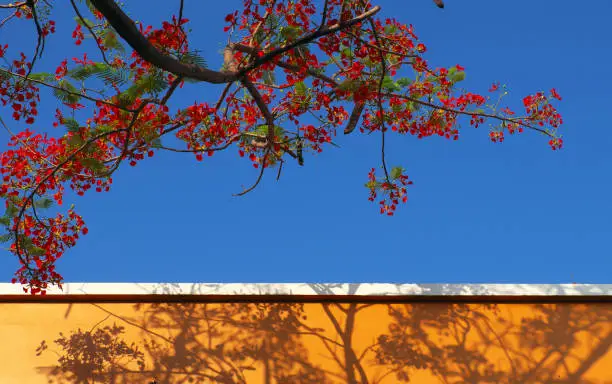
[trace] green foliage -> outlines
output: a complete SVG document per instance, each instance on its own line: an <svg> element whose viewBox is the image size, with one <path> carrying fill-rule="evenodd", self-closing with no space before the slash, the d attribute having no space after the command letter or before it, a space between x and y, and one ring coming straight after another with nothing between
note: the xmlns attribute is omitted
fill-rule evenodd
<svg viewBox="0 0 612 384"><path fill-rule="evenodd" d="M399 178L405 170L405 169L399 166L395 166L397 167L393 167L390 173L390 178L394 180L395 179Z"/></svg>
<svg viewBox="0 0 612 384"><path fill-rule="evenodd" d="M405 87L409 86L412 82L413 81L409 78L399 78L395 83L400 87Z"/></svg>
<svg viewBox="0 0 612 384"><path fill-rule="evenodd" d="M421 109L421 105L410 101L406 103L406 105L411 112L413 112L417 111Z"/></svg>
<svg viewBox="0 0 612 384"><path fill-rule="evenodd" d="M299 27L291 25L287 25L289 26L284 26L280 28L280 34L287 40L293 40L299 37L301 33L301 29Z"/></svg>
<svg viewBox="0 0 612 384"><path fill-rule="evenodd" d="M33 73L29 75L29 78L35 80L47 82L56 80L55 79L55 75L54 75L50 73L43 72L39 73Z"/></svg>
<svg viewBox="0 0 612 384"><path fill-rule="evenodd" d="M389 91L399 91L401 88L397 83L393 81L393 79L389 76L384 76L382 84L382 88Z"/></svg>
<svg viewBox="0 0 612 384"><path fill-rule="evenodd" d="M0 235L0 243L7 243L13 239L13 237L12 233L8 233Z"/></svg>
<svg viewBox="0 0 612 384"><path fill-rule="evenodd" d="M132 105L136 99L142 95L147 93L155 95L162 91L168 86L166 80L162 76L160 72L156 74L148 75L143 76L119 96L119 100L123 105Z"/></svg>
<svg viewBox="0 0 612 384"><path fill-rule="evenodd" d="M381 183L376 181L370 180L369 182L365 183L365 187L369 189L378 189L381 185Z"/></svg>
<svg viewBox="0 0 612 384"><path fill-rule="evenodd" d="M16 217L19 211L19 209L16 205L11 202L7 202L7 207L5 212L5 216L12 218Z"/></svg>
<svg viewBox="0 0 612 384"><path fill-rule="evenodd" d="M86 27L92 28L94 25L94 23L90 20L84 17L82 18L75 16L74 19L79 25Z"/></svg>
<svg viewBox="0 0 612 384"><path fill-rule="evenodd" d="M80 101L81 97L77 88L72 85L71 83L64 79L57 82L60 89L55 88L53 91L54 96L62 102L69 104L77 103Z"/></svg>
<svg viewBox="0 0 612 384"><path fill-rule="evenodd" d="M458 71L456 67L452 67L448 69L448 74L447 76L450 81L454 83L462 81L465 79L465 72L463 71Z"/></svg>
<svg viewBox="0 0 612 384"><path fill-rule="evenodd" d="M129 80L129 73L127 70L114 68L107 64L102 62L100 63L96 63L92 65L84 65L78 66L68 71L67 74L70 78L77 80L82 81L92 76L94 76L107 83L114 83L120 86L125 85Z"/></svg>
<svg viewBox="0 0 612 384"><path fill-rule="evenodd" d="M53 206L53 200L47 197L44 197L34 201L34 204L33 204L35 208L43 209L47 209Z"/></svg>
<svg viewBox="0 0 612 384"><path fill-rule="evenodd" d="M349 47L343 46L343 47L340 51L341 54L347 58L351 58L353 57L353 53L351 48Z"/></svg>
<svg viewBox="0 0 612 384"><path fill-rule="evenodd" d="M253 132L256 136L261 137L265 137L268 135L269 129L267 124L263 124L258 126L257 126ZM275 136L281 136L285 133L284 129L280 126L275 125L274 128L274 132Z"/></svg>
<svg viewBox="0 0 612 384"><path fill-rule="evenodd" d="M117 37L117 33L110 27L102 31L100 36L102 40L102 43L106 48L113 49L120 52L124 52L125 49Z"/></svg>
<svg viewBox="0 0 612 384"><path fill-rule="evenodd" d="M295 83L294 87L296 95L301 96L305 96L307 92L307 88L303 81L301 81L296 83Z"/></svg>
<svg viewBox="0 0 612 384"><path fill-rule="evenodd" d="M12 218L7 215L5 215L0 217L0 224L4 226L6 226L10 225L11 219Z"/></svg>
<svg viewBox="0 0 612 384"><path fill-rule="evenodd" d="M188 64L192 64L197 65L201 67L207 67L207 63L205 59L200 55L200 51L196 50L192 51L190 51L183 54L180 60L182 62Z"/></svg>
<svg viewBox="0 0 612 384"><path fill-rule="evenodd" d="M72 148L80 147L84 142L80 135L78 134L73 134L67 138L67 142L69 147Z"/></svg>
<svg viewBox="0 0 612 384"><path fill-rule="evenodd" d="M46 253L45 249L32 245L27 245L25 247L27 251L30 255L39 256L41 256L45 254Z"/></svg>
<svg viewBox="0 0 612 384"><path fill-rule="evenodd" d="M108 125L97 125L95 129L95 133L96 135L99 134L110 132L114 130L114 128Z"/></svg>
<svg viewBox="0 0 612 384"><path fill-rule="evenodd" d="M397 26L392 24L388 24L390 25L386 25L384 30L386 34L394 34L397 30Z"/></svg>
<svg viewBox="0 0 612 384"><path fill-rule="evenodd" d="M106 168L103 163L99 160L94 158L85 158L80 160L81 164L95 172L102 172L106 170Z"/></svg>
<svg viewBox="0 0 612 384"><path fill-rule="evenodd" d="M344 91L355 91L362 85L362 81L358 80L347 79L342 82L342 83L338 84L338 89Z"/></svg>
<svg viewBox="0 0 612 384"><path fill-rule="evenodd" d="M69 132L78 132L80 128L80 126L77 120L73 118L69 117L63 117L62 122L67 128Z"/></svg>
<svg viewBox="0 0 612 384"><path fill-rule="evenodd" d="M453 81L455 82L459 82L464 80L466 75L464 71L457 71L453 77Z"/></svg>

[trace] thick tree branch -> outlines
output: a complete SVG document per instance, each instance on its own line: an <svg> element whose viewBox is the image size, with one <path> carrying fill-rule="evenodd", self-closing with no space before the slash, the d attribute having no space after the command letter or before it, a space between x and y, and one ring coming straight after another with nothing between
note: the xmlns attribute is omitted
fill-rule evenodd
<svg viewBox="0 0 612 384"><path fill-rule="evenodd" d="M249 65L237 72L223 72L211 70L194 64L183 63L167 55L163 54L149 42L147 38L139 31L135 24L120 8L114 0L91 0L92 5L103 15L122 38L145 60L155 66L179 76L216 84L238 81L245 74L250 71L284 53L296 47L307 44L318 38L331 34L359 23L371 17L382 9L378 5L352 19L319 29L298 39L293 42L269 52L263 56L256 59Z"/></svg>
<svg viewBox="0 0 612 384"><path fill-rule="evenodd" d="M212 70L193 64L183 63L167 55L163 54L153 46L143 34L141 34L133 20L128 17L113 0L91 0L92 5L107 19L110 24L117 32L142 58L155 66L179 76L216 84L232 82L238 79L235 73L226 73Z"/></svg>

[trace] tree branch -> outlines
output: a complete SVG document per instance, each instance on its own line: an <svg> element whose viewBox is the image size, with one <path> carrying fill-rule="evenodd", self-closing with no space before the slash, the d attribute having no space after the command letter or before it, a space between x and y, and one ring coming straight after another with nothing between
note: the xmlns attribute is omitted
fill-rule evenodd
<svg viewBox="0 0 612 384"><path fill-rule="evenodd" d="M92 5L107 19L109 23L117 32L142 58L155 66L179 76L216 84L226 83L235 81L239 77L234 73L226 73L212 70L193 64L183 63L167 55L162 54L158 49L154 47L144 35L140 33L133 20L128 17L113 0L91 0Z"/></svg>
<svg viewBox="0 0 612 384"><path fill-rule="evenodd" d="M318 29L288 44L269 52L253 61L253 63L241 70L238 75L244 74L273 59L277 56L297 47L308 44L318 38L331 34L359 23L373 16L381 10L381 6L376 6L352 19L345 21L320 29Z"/></svg>
<svg viewBox="0 0 612 384"><path fill-rule="evenodd" d="M364 21L380 11L380 6L376 6L354 18L328 27L321 28L298 39L293 42L269 52L261 57L257 58L249 65L238 72L225 72L215 71L193 64L183 63L167 55L162 54L138 29L135 24L120 8L114 0L90 0L93 6L107 19L109 23L117 32L143 59L159 68L185 78L189 78L215 84L227 83L237 81L250 71L284 53L298 46L307 44L318 38L331 34Z"/></svg>

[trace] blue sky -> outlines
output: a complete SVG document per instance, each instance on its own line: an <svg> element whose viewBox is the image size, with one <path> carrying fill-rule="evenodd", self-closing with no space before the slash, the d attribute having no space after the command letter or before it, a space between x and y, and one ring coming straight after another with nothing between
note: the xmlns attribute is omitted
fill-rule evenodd
<svg viewBox="0 0 612 384"><path fill-rule="evenodd" d="M271 171L257 189L244 197L232 197L258 176L249 162L238 158L234 149L199 163L190 155L160 153L139 165L118 170L111 193L66 198L66 203L75 203L91 231L57 264L66 281L111 282L323 282L512 283L609 283L612 251L612 135L610 119L612 46L611 1L596 0L585 3L570 1L447 1L446 9L440 11L428 0L380 0L381 14L414 24L417 34L428 47L427 58L433 66L464 65L468 76L463 86L484 94L494 80L509 85L509 106L519 109L523 95L555 87L564 99L558 106L565 123L561 129L565 144L563 151L551 151L544 136L531 132L507 138L502 145L489 142L487 126L475 129L464 123L459 141L389 136L387 153L390 165L403 165L414 184L409 189L409 200L393 218L379 215L377 205L367 202L366 178L369 168L379 166L379 137L355 134L336 138L341 148L329 147L324 153L306 158L304 167L286 166L278 183ZM218 68L221 48L226 38L223 32L223 16L241 5L237 0L219 2L186 0L185 11L194 30L190 46L202 50L211 67ZM61 27L71 15L66 8L57 6L53 16L60 26L39 70L54 68L63 57L81 56L68 42L73 23ZM175 12L176 2L155 1L129 8L134 17L154 26ZM215 102L220 88L204 84L175 93L174 106L191 104L194 100ZM0 259L0 281L10 281L18 262L4 250ZM0 32L0 42L16 43L10 32L31 26L17 23ZM51 103L39 126L49 127L55 106ZM0 130L0 148L5 147L9 135Z"/></svg>

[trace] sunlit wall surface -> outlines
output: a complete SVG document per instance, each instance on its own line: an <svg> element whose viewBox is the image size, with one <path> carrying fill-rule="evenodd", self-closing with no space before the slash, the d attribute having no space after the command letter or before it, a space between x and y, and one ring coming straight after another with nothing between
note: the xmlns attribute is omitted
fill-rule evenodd
<svg viewBox="0 0 612 384"><path fill-rule="evenodd" d="M57 383L197 383L361 383L393 383L442 384L477 383L573 383L612 384L612 303L606 300L600 302L498 303L482 301L477 303L447 302L377 303L371 300L342 302L322 298L321 302L177 302L169 296L167 301L143 303L85 302L3 302L0 306L0 384Z"/></svg>

